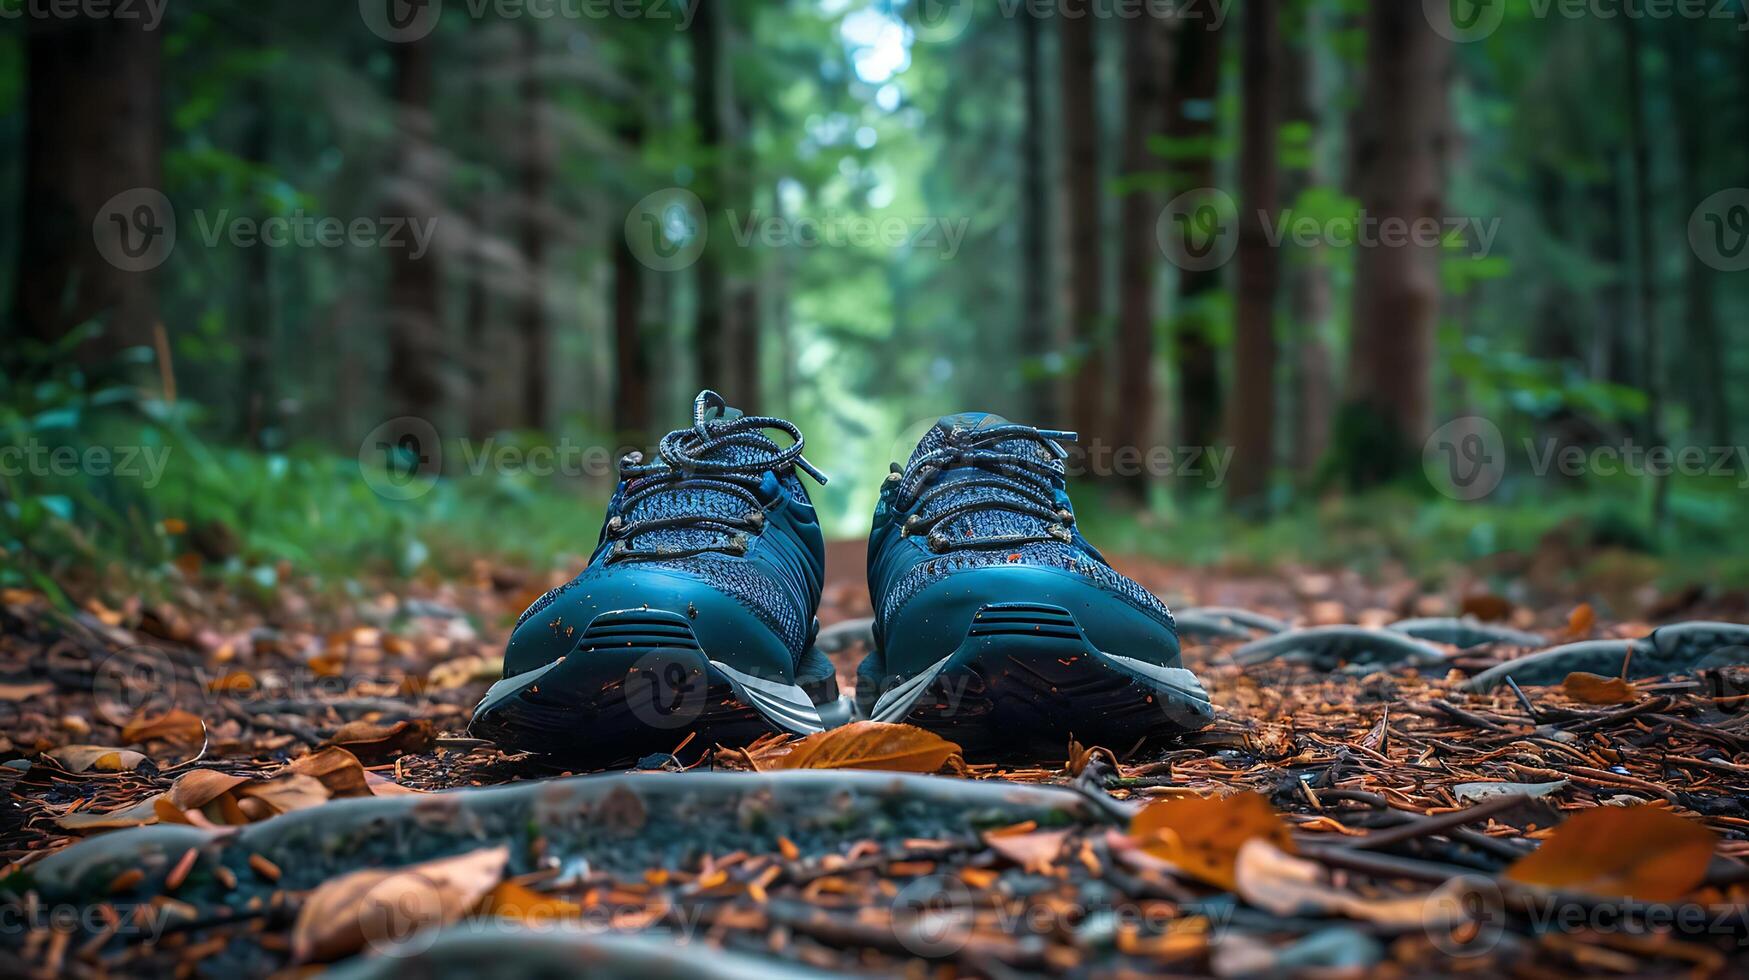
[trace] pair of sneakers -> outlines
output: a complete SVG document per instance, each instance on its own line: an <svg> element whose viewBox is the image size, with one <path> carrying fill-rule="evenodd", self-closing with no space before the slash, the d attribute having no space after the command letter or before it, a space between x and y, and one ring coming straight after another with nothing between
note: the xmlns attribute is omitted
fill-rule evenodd
<svg viewBox="0 0 1749 980"><path fill-rule="evenodd" d="M616 766L677 748L744 745L769 732L807 735L856 718L921 725L957 742L973 757L1061 753L1071 737L1122 751L1151 736L1199 728L1212 717L1208 695L1181 660L1174 620L1163 602L1111 567L1078 531L1065 483L1066 433L1032 428L984 412L945 416L929 429L904 467L894 463L881 489L868 545L868 578L874 610L871 648L858 670L854 700L840 695L834 665L816 645L825 568L824 537L801 474L824 486L827 479L803 458L803 434L787 420L742 415L707 390L694 401L692 425L663 436L656 461L627 456L590 564L573 580L541 597L522 614L506 651L504 673L475 711L471 731L478 737L580 763Z"/></svg>

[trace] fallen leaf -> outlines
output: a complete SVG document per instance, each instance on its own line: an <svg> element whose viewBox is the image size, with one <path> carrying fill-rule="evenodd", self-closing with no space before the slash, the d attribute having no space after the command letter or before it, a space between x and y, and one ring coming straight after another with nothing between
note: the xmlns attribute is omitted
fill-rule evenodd
<svg viewBox="0 0 1749 980"><path fill-rule="evenodd" d="M147 761L144 755L136 751L105 746L83 745L69 745L47 751L43 754L68 771L74 773L93 771L121 772L134 770Z"/></svg>
<svg viewBox="0 0 1749 980"><path fill-rule="evenodd" d="M363 765L355 755L340 746L331 746L292 761L287 767L287 771L313 777L320 781L334 797L373 796Z"/></svg>
<svg viewBox="0 0 1749 980"><path fill-rule="evenodd" d="M984 836L986 845L1000 856L1030 873L1047 873L1060 853L1069 831L1065 829L1017 834Z"/></svg>
<svg viewBox="0 0 1749 980"><path fill-rule="evenodd" d="M1570 612L1565 633L1569 639L1581 639L1590 635L1595 625L1596 617L1593 607L1588 603L1580 603Z"/></svg>
<svg viewBox="0 0 1749 980"><path fill-rule="evenodd" d="M1508 879L1526 884L1577 891L1606 897L1625 896L1649 902L1673 902L1701 884L1717 844L1717 835L1707 827L1654 806L1641 805L1624 807L1601 807L1580 811L1558 826L1537 850L1516 861L1504 874Z"/></svg>
<svg viewBox="0 0 1749 980"><path fill-rule="evenodd" d="M481 903L481 911L486 914L521 922L549 922L560 919L578 917L582 911L581 906L552 895L543 894L518 883L507 881L499 884L488 893Z"/></svg>
<svg viewBox="0 0 1749 980"><path fill-rule="evenodd" d="M416 754L429 750L435 739L435 729L428 719L402 720L388 726L362 721L354 721L341 726L326 745L343 747L354 755L365 765L373 765L388 761L405 754Z"/></svg>
<svg viewBox="0 0 1749 980"><path fill-rule="evenodd" d="M54 692L55 686L52 682L43 682L16 684L10 683L0 683L0 701L17 702L48 695Z"/></svg>
<svg viewBox="0 0 1749 980"><path fill-rule="evenodd" d="M1542 797L1559 791L1568 785L1567 779L1549 782L1533 783L1480 781L1460 783L1452 787L1454 795L1464 802L1474 802L1500 796L1511 795L1524 795L1532 797Z"/></svg>
<svg viewBox="0 0 1749 980"><path fill-rule="evenodd" d="M263 781L251 782L236 789L239 807L253 821L284 813L318 806L328 801L331 795L327 787L316 777L294 772L288 772ZM257 815L251 812L250 801L260 804L268 811Z"/></svg>
<svg viewBox="0 0 1749 980"><path fill-rule="evenodd" d="M292 943L294 961L301 963L333 960L360 951L368 944L384 944L407 938L412 932L454 923L477 906L500 881L509 857L509 849L503 845L462 855L411 865L395 870L371 868L330 879L311 892L302 905L293 928Z"/></svg>
<svg viewBox="0 0 1749 980"><path fill-rule="evenodd" d="M1640 693L1636 686L1619 677L1608 677L1582 672L1574 672L1567 675L1563 683L1564 693L1572 699L1586 703L1606 705L1631 703L1639 699Z"/></svg>
<svg viewBox="0 0 1749 980"><path fill-rule="evenodd" d="M769 769L828 769L851 768L933 774L956 759L963 765L960 747L931 732L910 725L861 721L812 735L791 744L788 752L770 760Z"/></svg>
<svg viewBox="0 0 1749 980"><path fill-rule="evenodd" d="M1289 855L1265 840L1253 838L1241 847L1235 863L1236 890L1248 903L1280 917L1335 914L1394 928L1447 928L1468 918L1465 909L1480 906L1469 896L1476 886L1463 878L1453 878L1430 893L1390 897L1369 897L1337 887L1329 881L1323 865Z"/></svg>
<svg viewBox="0 0 1749 980"><path fill-rule="evenodd" d="M468 656L446 660L430 670L426 677L428 689L443 690L457 689L472 683L497 680L503 672L503 657Z"/></svg>
<svg viewBox="0 0 1749 980"><path fill-rule="evenodd" d="M1263 796L1255 793L1242 793L1223 797L1184 797L1153 802L1133 817L1129 832L1150 856L1164 860L1196 879L1230 890L1235 887L1235 865L1240 850L1248 840L1260 839L1289 854L1295 849L1288 828Z"/></svg>
<svg viewBox="0 0 1749 980"><path fill-rule="evenodd" d="M205 724L199 717L183 709L177 708L155 717L146 717L143 713L136 716L125 725L122 732L123 741L136 744L159 738L177 745L199 745L205 736Z"/></svg>
<svg viewBox="0 0 1749 980"><path fill-rule="evenodd" d="M403 785L395 781L366 770L365 775L367 785L372 795L381 796L407 794L418 794L424 792Z"/></svg>
<svg viewBox="0 0 1749 980"><path fill-rule="evenodd" d="M1467 596L1461 601L1460 614L1464 616L1470 616L1486 622L1492 622L1506 620L1511 616L1514 606L1511 601L1497 595L1484 593Z"/></svg>

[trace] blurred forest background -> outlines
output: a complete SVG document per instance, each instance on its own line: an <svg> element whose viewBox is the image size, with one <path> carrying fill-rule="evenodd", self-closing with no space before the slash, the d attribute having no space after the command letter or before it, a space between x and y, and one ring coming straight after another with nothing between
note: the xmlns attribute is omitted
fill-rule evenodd
<svg viewBox="0 0 1749 980"><path fill-rule="evenodd" d="M1395 0L1051 0L582 0L272 3L214 0L53 5L0 1L0 306L5 314L0 443L19 448L0 477L6 581L52 588L118 559L131 568L218 568L268 587L285 567L393 566L404 572L486 551L551 562L588 554L612 470L596 464L682 423L698 387L802 426L812 460L836 479L817 498L839 535L861 532L886 467L936 414L978 407L1154 457L1151 474L1088 473L1077 492L1094 540L1185 561L1459 562L1517 551L1572 570L1604 550L1631 576L1749 576L1740 547L1745 508L1749 291L1749 35L1738 0L1625 17L1645 5ZM1708 474L1538 471L1547 446L1705 448ZM1451 442L1465 461L1504 468L1500 485L1475 501L1431 476L1429 433L1462 415L1487 419L1502 435L1481 460L1465 428ZM1434 221L1435 242L1366 243L1368 221ZM372 479L372 456L415 448L414 484ZM403 416L427 421L441 448L405 440ZM555 475L512 453L558 446Z"/></svg>

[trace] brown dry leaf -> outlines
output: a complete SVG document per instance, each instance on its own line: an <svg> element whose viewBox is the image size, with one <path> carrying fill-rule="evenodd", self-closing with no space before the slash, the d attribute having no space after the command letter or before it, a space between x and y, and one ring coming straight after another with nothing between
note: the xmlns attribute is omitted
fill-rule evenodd
<svg viewBox="0 0 1749 980"><path fill-rule="evenodd" d="M1564 694L1575 700L1592 704L1606 705L1631 703L1639 699L1641 693L1634 685L1618 677L1608 677L1582 672L1573 672L1566 677L1563 683Z"/></svg>
<svg viewBox="0 0 1749 980"><path fill-rule="evenodd" d="M790 752L769 760L769 769L830 769L851 768L920 773L935 773L954 760L963 765L960 747L931 732L909 725L861 721L812 735L791 744Z"/></svg>
<svg viewBox="0 0 1749 980"><path fill-rule="evenodd" d="M521 922L546 922L579 916L582 911L581 906L555 896L541 893L515 882L506 881L499 884L486 895L481 904L481 911L486 914Z"/></svg>
<svg viewBox="0 0 1749 980"><path fill-rule="evenodd" d="M502 657L487 657L477 655L446 660L430 670L426 678L428 689L443 690L457 689L472 683L497 680L503 672L504 661Z"/></svg>
<svg viewBox="0 0 1749 980"><path fill-rule="evenodd" d="M1510 600L1497 595L1484 593L1467 596L1461 602L1460 615L1473 617L1486 622L1505 621L1513 614L1514 606Z"/></svg>
<svg viewBox="0 0 1749 980"><path fill-rule="evenodd" d="M382 796L408 794L418 794L424 791L405 786L388 778L366 770L365 775L366 783L371 795Z"/></svg>
<svg viewBox="0 0 1749 980"><path fill-rule="evenodd" d="M1010 862L1030 873L1047 873L1061 852L1069 830L1056 830L1004 835L996 834L985 835L985 843L989 848Z"/></svg>
<svg viewBox="0 0 1749 980"><path fill-rule="evenodd" d="M345 749L337 746L331 746L294 760L287 766L286 771L317 778L333 797L373 796L363 765L357 757Z"/></svg>
<svg viewBox="0 0 1749 980"><path fill-rule="evenodd" d="M74 773L90 771L116 772L133 771L146 761L146 756L136 751L105 746L85 745L68 745L47 751L43 754L68 771Z"/></svg>
<svg viewBox="0 0 1749 980"><path fill-rule="evenodd" d="M166 794L158 794L129 806L107 812L79 811L57 817L54 822L63 829L76 832L96 830L129 828L159 822L158 806L167 805Z"/></svg>
<svg viewBox="0 0 1749 980"><path fill-rule="evenodd" d="M1588 603L1579 603L1569 614L1565 635L1571 639L1581 639L1590 635L1595 626L1596 616L1593 607Z"/></svg>
<svg viewBox="0 0 1749 980"><path fill-rule="evenodd" d="M11 683L0 683L0 701L17 702L50 694L54 692L55 686L52 682L42 682L17 684Z"/></svg>
<svg viewBox="0 0 1749 980"><path fill-rule="evenodd" d="M203 721L197 716L178 707L156 717L147 718L143 713L137 715L124 726L121 738L132 745L159 738L177 745L197 746L204 739L206 729Z"/></svg>
<svg viewBox="0 0 1749 980"><path fill-rule="evenodd" d="M404 754L416 754L429 750L435 739L435 729L428 719L402 720L389 726L363 721L354 721L342 726L326 745L343 747L354 755L365 765L373 765L388 761Z"/></svg>
<svg viewBox="0 0 1749 980"><path fill-rule="evenodd" d="M181 775L168 791L147 798L129 806L106 812L81 811L58 817L55 822L64 829L75 831L124 828L163 822L189 823L183 811L199 809L218 799L249 780L245 777L204 769L197 769Z"/></svg>
<svg viewBox="0 0 1749 980"><path fill-rule="evenodd" d="M313 890L300 909L292 934L293 957L299 963L333 960L357 952L371 942L384 942L408 936L408 924L417 929L433 928L454 923L478 905L483 897L500 882L509 857L508 847L500 846L396 869L366 869L330 879Z"/></svg>
<svg viewBox="0 0 1749 980"><path fill-rule="evenodd" d="M1295 850L1288 828L1263 796L1255 793L1242 793L1223 797L1184 797L1151 803L1133 818L1129 832L1148 855L1165 860L1192 877L1229 890L1235 889L1235 865L1241 847L1249 840L1260 839L1289 854Z"/></svg>
<svg viewBox="0 0 1749 980"><path fill-rule="evenodd" d="M1718 836L1709 828L1654 806L1641 805L1625 807L1602 807L1581 811L1566 819L1536 851L1518 860L1504 873L1508 880L1608 897L1625 896L1648 902L1670 902L1681 898L1702 882L1716 846Z"/></svg>
<svg viewBox="0 0 1749 980"><path fill-rule="evenodd" d="M1465 909L1481 907L1470 896L1476 885L1462 878L1454 878L1430 893L1390 897L1368 897L1333 885L1322 865L1286 854L1265 840L1253 839L1241 846L1235 865L1236 890L1249 904L1278 916L1327 915L1335 914L1394 928L1447 928L1468 918Z"/></svg>
<svg viewBox="0 0 1749 980"><path fill-rule="evenodd" d="M269 812L262 814L258 819L321 805L330 799L329 789L316 777L294 772L288 772L263 781L253 782L238 788L235 792L240 807L246 814L252 809L246 801L255 801L263 805Z"/></svg>

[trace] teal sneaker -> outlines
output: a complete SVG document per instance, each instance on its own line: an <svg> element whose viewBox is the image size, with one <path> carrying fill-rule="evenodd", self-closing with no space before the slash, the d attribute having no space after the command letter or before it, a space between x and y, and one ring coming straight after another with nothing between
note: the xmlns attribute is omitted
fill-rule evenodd
<svg viewBox="0 0 1749 980"><path fill-rule="evenodd" d="M875 613L874 646L858 671L857 703L866 718L928 727L982 756L1062 751L1071 738L1124 752L1148 737L1201 728L1213 718L1209 697L1193 674L1182 667L1175 623L1164 603L1113 568L1078 531L1066 488L1063 444L1075 434L1036 429L985 413L945 416L926 434L904 468L895 463L880 493L869 542L868 573Z"/></svg>
<svg viewBox="0 0 1749 980"><path fill-rule="evenodd" d="M490 689L474 713L470 733L508 747L561 757L568 762L616 765L675 750L690 734L695 753L717 744L743 745L770 731L803 735L820 731L839 715L836 676L830 660L813 647L825 568L822 531L798 470L824 485L827 480L802 457L803 438L796 426L780 419L742 416L709 390L695 401L692 427L670 432L661 440L655 462L633 454L621 461L621 481L608 505L603 531L588 565L575 579L537 599L521 616L505 653L504 677ZM767 432L786 434L790 444L781 447Z"/></svg>

